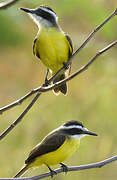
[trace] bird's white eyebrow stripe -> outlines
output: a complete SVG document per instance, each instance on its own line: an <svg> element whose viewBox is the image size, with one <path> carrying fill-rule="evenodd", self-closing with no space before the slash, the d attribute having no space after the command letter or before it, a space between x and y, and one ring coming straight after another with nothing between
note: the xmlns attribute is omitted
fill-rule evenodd
<svg viewBox="0 0 117 180"><path fill-rule="evenodd" d="M60 129L71 129L75 128L83 130L84 128L84 127L77 125L65 126L64 125L60 127L62 128Z"/></svg>

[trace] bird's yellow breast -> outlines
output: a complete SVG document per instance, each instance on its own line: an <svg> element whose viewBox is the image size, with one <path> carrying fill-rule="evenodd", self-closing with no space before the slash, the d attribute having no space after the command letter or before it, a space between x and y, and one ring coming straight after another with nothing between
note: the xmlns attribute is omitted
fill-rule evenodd
<svg viewBox="0 0 117 180"><path fill-rule="evenodd" d="M35 50L39 52L38 53L40 56L40 58L44 65L53 72L53 74L57 72L63 65L63 62L67 62L68 61L69 51L69 43L66 38L64 33L56 28L52 27L50 28L42 27L38 33L37 35L37 39L35 47Z"/></svg>
<svg viewBox="0 0 117 180"><path fill-rule="evenodd" d="M45 164L50 166L51 165L55 165L60 163L64 161L72 155L78 148L80 144L80 141L78 139L72 138L67 138L62 146L60 147L56 150L52 152L50 152L41 156L36 158L34 162L30 164L32 165L29 166L33 167L37 166L37 167L42 165Z"/></svg>

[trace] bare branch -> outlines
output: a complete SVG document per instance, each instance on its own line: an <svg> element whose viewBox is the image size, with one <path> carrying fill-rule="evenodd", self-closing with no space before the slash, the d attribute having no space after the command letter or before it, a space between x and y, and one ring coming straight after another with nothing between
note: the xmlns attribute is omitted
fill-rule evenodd
<svg viewBox="0 0 117 180"><path fill-rule="evenodd" d="M5 9L9 7L19 1L20 0L12 0L10 1L1 2L0 5L0 10L3 9Z"/></svg>
<svg viewBox="0 0 117 180"><path fill-rule="evenodd" d="M37 93L37 94L33 99L31 102L23 112L24 113L20 113L22 114L9 126L5 131L4 130L0 136L0 140L2 140L14 127L20 122L21 122L22 119L25 115L30 109L36 101L41 94L42 93Z"/></svg>
<svg viewBox="0 0 117 180"><path fill-rule="evenodd" d="M117 41L116 41L112 43L103 49L98 52L86 65L80 68L81 69L77 71L71 75L67 78L54 84L47 87L43 86L36 89L34 90L39 92L37 94L36 96L35 96L31 102L24 111L10 126L3 132L2 133L0 136L0 140L2 140L16 125L20 122L21 122L22 119L25 115L30 109L39 97L40 96L42 92L46 92L50 90L54 89L54 88L59 86L65 82L66 82L72 79L76 76L85 71L99 56L114 46L117 45Z"/></svg>
<svg viewBox="0 0 117 180"><path fill-rule="evenodd" d="M97 31L98 31L109 21L116 15L117 15L117 9L114 9L116 10L103 21L105 22L103 22L98 26L97 27L97 28L92 31L83 43L75 52L69 60L67 64L67 65L71 64L71 63L73 59L86 45L95 34ZM1 114L6 111L12 108L17 105L19 105L25 100L32 95L36 93L37 93L39 88L36 88L34 89L26 94L26 95L22 97L18 100L17 100L12 103L5 106L1 108L0 109L0 114ZM55 80L55 76L56 77L62 72L65 70L63 66L56 74L49 79L49 84L51 83L54 78Z"/></svg>
<svg viewBox="0 0 117 180"><path fill-rule="evenodd" d="M112 157L99 162L85 165L76 166L68 167L68 172L73 171L79 171L89 169L96 168L100 168L115 161L117 161L117 156L112 156ZM0 180L37 180L46 178L51 176L51 175L50 171L49 173L42 174L37 176L30 177L14 178L0 178ZM58 174L63 172L63 169L61 168L57 168L59 169L53 170Z"/></svg>

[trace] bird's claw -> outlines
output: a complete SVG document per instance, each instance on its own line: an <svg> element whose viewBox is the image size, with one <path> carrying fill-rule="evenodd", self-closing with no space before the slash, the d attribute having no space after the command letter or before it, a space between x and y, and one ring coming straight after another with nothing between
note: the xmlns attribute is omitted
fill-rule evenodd
<svg viewBox="0 0 117 180"><path fill-rule="evenodd" d="M63 172L67 173L68 172L68 168L65 164L61 163L60 162L61 167L63 170Z"/></svg>
<svg viewBox="0 0 117 180"><path fill-rule="evenodd" d="M69 69L69 64L67 62L63 62L63 65L66 70Z"/></svg>
<svg viewBox="0 0 117 180"><path fill-rule="evenodd" d="M52 179L54 175L57 175L56 171L55 171L51 169L50 171L51 175L51 177Z"/></svg>

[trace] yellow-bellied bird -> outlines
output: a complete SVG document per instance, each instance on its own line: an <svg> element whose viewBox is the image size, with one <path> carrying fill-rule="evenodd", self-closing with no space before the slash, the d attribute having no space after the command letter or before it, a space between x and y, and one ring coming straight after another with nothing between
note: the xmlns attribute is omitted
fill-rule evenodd
<svg viewBox="0 0 117 180"><path fill-rule="evenodd" d="M30 153L28 157L25 161L25 165L15 177L19 177L20 176L26 171L30 168L38 167L42 165L46 165L49 169L51 173L51 176L53 176L56 172L51 169L50 166L53 165L60 164L63 169L64 172L67 172L67 166L64 164L62 162L71 156L79 147L81 138L87 135L90 135L97 136L97 134L90 131L82 125L83 124L79 122L74 120L71 120L61 126L53 131L44 138Z"/></svg>
<svg viewBox="0 0 117 180"><path fill-rule="evenodd" d="M36 37L34 41L33 50L34 55L36 55L43 63L47 68L47 73L49 70L52 74L53 75L64 66L67 70L66 64L68 61L73 52L72 42L70 38L67 34L63 32L58 24L58 18L56 14L51 8L45 6L41 6L35 9L22 8L20 9L27 13L28 13L37 25L39 29L39 30ZM60 86L54 89L55 94L59 94L59 92L61 92L65 95L67 92L67 87L66 83L65 83ZM60 74L53 82L54 83L58 82L58 81L62 80L67 76L69 71L70 71L70 67L69 69ZM47 78L46 77L45 82L47 82Z"/></svg>

